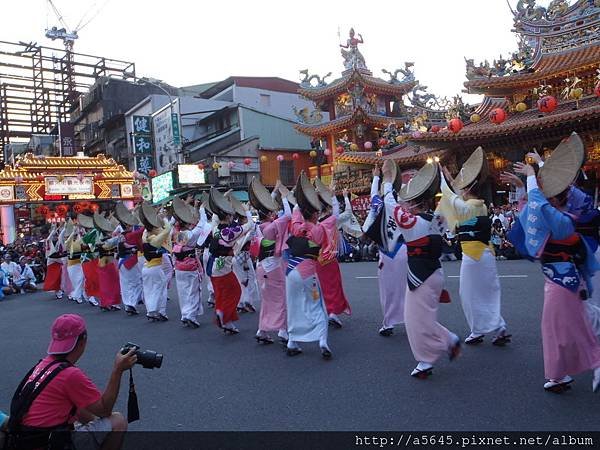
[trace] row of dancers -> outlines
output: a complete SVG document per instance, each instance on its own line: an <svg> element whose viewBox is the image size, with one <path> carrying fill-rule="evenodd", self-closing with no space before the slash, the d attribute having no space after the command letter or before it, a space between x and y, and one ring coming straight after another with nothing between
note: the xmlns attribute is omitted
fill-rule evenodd
<svg viewBox="0 0 600 450"><path fill-rule="evenodd" d="M174 273L183 325L196 328L203 309L200 299L202 277L206 277L216 324L227 334L237 334L238 311L253 311L260 300L259 326L255 338L260 344L272 344L274 332L285 343L289 357L302 354L301 343L318 342L323 358L333 357L328 340L328 326L342 327L339 315L352 313L344 291L337 257L342 243L340 229L357 236L365 232L379 246L378 282L383 319L379 334L390 337L397 325L403 324L417 365L410 375L427 380L441 356L454 360L461 352L461 343L480 346L489 336L494 346L505 346L513 340L501 312L501 291L490 234L491 225L483 195L487 174L485 153L479 147L465 162L455 178L437 163L428 163L407 183L402 186L396 165L390 161L373 171L370 213L361 228L356 219L345 191L343 213L333 190L316 181L314 185L301 173L293 194L278 182L272 194L255 178L248 187L249 200L260 218L255 222L247 206L213 188L200 207L174 198L171 218L144 202L133 213L119 203L112 218L79 216L77 226L52 231L49 241L47 290L66 290L75 301L97 301L104 310L116 309L121 302L129 314L135 315L143 302L149 321L166 321L167 290ZM570 388L574 374L593 369L593 391L600 386L600 309L595 302L600 290L594 292L592 275L599 266L594 254L598 246L599 213L590 197L574 186L583 161L571 157L584 154L583 144L575 133L559 145L536 174L533 165L515 164L515 172L527 178L526 186L516 174L503 173L503 180L515 186L522 205L518 222L511 231L511 239L522 255L541 261L545 280L542 334L546 390L558 393ZM463 340L437 321L438 304L450 301L440 261L443 230L456 228L462 250L459 295L470 333Z"/></svg>

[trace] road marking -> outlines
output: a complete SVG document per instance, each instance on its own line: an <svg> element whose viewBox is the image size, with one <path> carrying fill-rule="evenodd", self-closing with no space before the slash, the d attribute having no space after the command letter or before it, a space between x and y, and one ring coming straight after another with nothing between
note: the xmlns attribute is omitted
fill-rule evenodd
<svg viewBox="0 0 600 450"><path fill-rule="evenodd" d="M497 277L502 278L526 278L529 276L527 275L500 275ZM449 275L446 277L451 278L460 278L460 276L458 275Z"/></svg>
<svg viewBox="0 0 600 450"><path fill-rule="evenodd" d="M527 275L499 275L499 278L526 278L529 276ZM379 277L375 276L358 276L354 278L357 279L376 279ZM460 276L458 275L448 275L447 278L460 278Z"/></svg>

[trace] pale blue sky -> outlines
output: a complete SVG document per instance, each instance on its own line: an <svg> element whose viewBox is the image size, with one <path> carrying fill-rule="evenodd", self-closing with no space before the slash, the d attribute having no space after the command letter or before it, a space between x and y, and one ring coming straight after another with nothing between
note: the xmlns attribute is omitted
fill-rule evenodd
<svg viewBox="0 0 600 450"><path fill-rule="evenodd" d="M343 68L338 45L338 26L344 41L351 25L366 40L361 49L368 66L376 76L383 76L381 68L392 70L403 66L404 61L414 61L416 77L434 93L451 96L461 91L465 73L464 56L478 60L506 55L517 49L516 38L511 31L514 22L506 0L390 0L354 1L306 0L302 1L274 0L254 1L120 0L54 0L69 26L74 28L89 7L105 5L96 18L82 30L75 51L136 62L138 76L151 76L179 86L219 80L231 75L262 76L278 76L298 81L298 70L307 68L313 73L338 75ZM0 40L17 41L32 41L51 46L61 46L61 41L52 42L43 36L46 26L58 25L58 20L47 7L47 0L0 0L1 21ZM516 0L509 0L514 7Z"/></svg>

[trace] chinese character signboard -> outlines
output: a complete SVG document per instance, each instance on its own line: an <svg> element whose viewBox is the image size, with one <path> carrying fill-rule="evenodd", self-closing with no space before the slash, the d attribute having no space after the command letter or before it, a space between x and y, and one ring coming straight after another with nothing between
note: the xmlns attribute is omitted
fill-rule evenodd
<svg viewBox="0 0 600 450"><path fill-rule="evenodd" d="M173 169L177 162L177 152L181 140L179 126L179 115L171 111L179 111L179 101L175 100L172 107L169 104L152 116L152 125L154 140L154 145L156 170L160 174Z"/></svg>
<svg viewBox="0 0 600 450"><path fill-rule="evenodd" d="M74 144L75 141L74 136L74 125L71 123L61 122L59 125L59 137L60 151L62 156L73 156L75 152L74 149L75 145Z"/></svg>
<svg viewBox="0 0 600 450"><path fill-rule="evenodd" d="M154 168L153 156L149 155L141 155L135 157L135 162L137 171L141 174L148 176L150 171Z"/></svg>
<svg viewBox="0 0 600 450"><path fill-rule="evenodd" d="M150 154L152 151L152 140L151 136L139 135L134 135L133 139L134 147L134 152L137 156L137 154Z"/></svg>
<svg viewBox="0 0 600 450"><path fill-rule="evenodd" d="M151 116L137 116L133 115L133 133L137 135L151 135Z"/></svg>

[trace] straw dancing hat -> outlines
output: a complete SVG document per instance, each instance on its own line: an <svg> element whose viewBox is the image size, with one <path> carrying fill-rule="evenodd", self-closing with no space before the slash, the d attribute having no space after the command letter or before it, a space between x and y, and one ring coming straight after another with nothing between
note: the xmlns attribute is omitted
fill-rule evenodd
<svg viewBox="0 0 600 450"><path fill-rule="evenodd" d="M233 209L237 215L241 217L245 217L246 216L245 209L242 203L230 192L228 193L227 193L225 197L229 200Z"/></svg>
<svg viewBox="0 0 600 450"><path fill-rule="evenodd" d="M187 204L182 200L178 197L174 197L172 203L172 207L174 216L181 222L188 224L195 224L194 218L191 210L188 204Z"/></svg>
<svg viewBox="0 0 600 450"><path fill-rule="evenodd" d="M93 219L94 226L101 231L107 233L111 233L114 231L115 227L110 221L101 215L96 212L94 212Z"/></svg>
<svg viewBox="0 0 600 450"><path fill-rule="evenodd" d="M144 201L138 211L139 217L141 221L147 229L158 228L162 227L162 221L158 218L156 209L149 204L151 203Z"/></svg>
<svg viewBox="0 0 600 450"><path fill-rule="evenodd" d="M250 204L256 209L263 213L267 214L271 212L277 211L277 206L271 195L261 182L253 176L248 188L248 193Z"/></svg>
<svg viewBox="0 0 600 450"><path fill-rule="evenodd" d="M233 216L235 212L231 204L227 198L214 187L210 189L209 196L209 201L208 203L212 212L218 215L218 217L222 219L229 215Z"/></svg>
<svg viewBox="0 0 600 450"><path fill-rule="evenodd" d="M414 176L411 180L402 187L399 194L400 199L406 202L420 198L427 194L429 196L433 197L439 188L440 177L439 174L439 165L436 163L426 163Z"/></svg>
<svg viewBox="0 0 600 450"><path fill-rule="evenodd" d="M304 211L317 212L321 211L321 203L318 194L304 172L303 170L297 180L295 194L298 206Z"/></svg>
<svg viewBox="0 0 600 450"><path fill-rule="evenodd" d="M488 175L487 161L485 154L481 146L475 150L463 165L461 169L455 178L452 184L455 190L459 190L464 189L469 186L474 182L478 180L483 181Z"/></svg>
<svg viewBox="0 0 600 450"><path fill-rule="evenodd" d="M329 188L317 177L314 181L314 185L318 195L323 204L327 207L331 207L333 203L332 204L332 200L333 194Z"/></svg>
<svg viewBox="0 0 600 450"><path fill-rule="evenodd" d="M81 213L77 215L77 221L79 225L87 229L93 229L94 225L93 218L87 215Z"/></svg>
<svg viewBox="0 0 600 450"><path fill-rule="evenodd" d="M132 212L127 208L123 202L117 202L115 209L115 217L122 223L130 226L137 225L139 222Z"/></svg>
<svg viewBox="0 0 600 450"><path fill-rule="evenodd" d="M211 208L210 209L209 200L209 193L205 192L204 191L201 195L200 201L201 205L203 205L206 211L210 213L212 216L213 212Z"/></svg>
<svg viewBox="0 0 600 450"><path fill-rule="evenodd" d="M585 150L583 142L577 133L573 132L569 137L563 140L546 160L544 164L540 169L538 176L540 178L544 195L548 198L552 198L566 190L575 180L584 162L585 156Z"/></svg>

